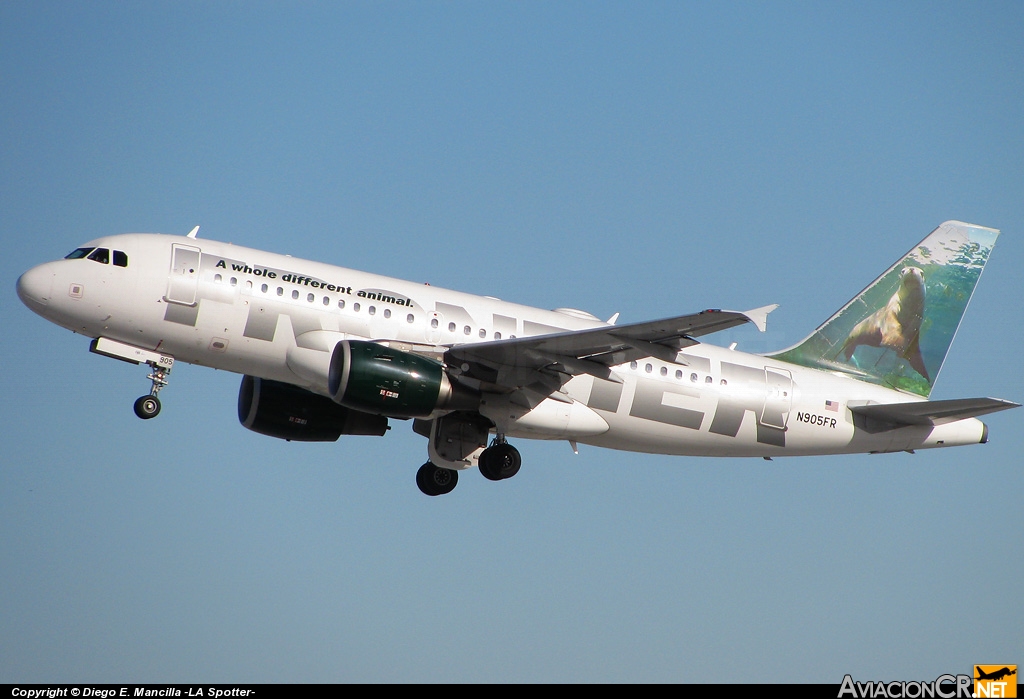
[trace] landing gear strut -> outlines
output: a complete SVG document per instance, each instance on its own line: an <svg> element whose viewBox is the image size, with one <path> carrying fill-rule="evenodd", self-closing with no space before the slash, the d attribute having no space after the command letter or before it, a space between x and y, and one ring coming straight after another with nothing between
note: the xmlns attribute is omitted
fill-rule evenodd
<svg viewBox="0 0 1024 699"><path fill-rule="evenodd" d="M157 394L168 384L167 377L170 371L169 367L162 366L154 362L146 362L154 370L146 377L152 381L152 387L150 393L137 399L134 404L134 412L140 419L150 419L157 416L161 409L161 404Z"/></svg>
<svg viewBox="0 0 1024 699"><path fill-rule="evenodd" d="M481 473L490 480L495 481L510 478L518 473L522 462L521 455L515 447L506 442L503 434L498 434L490 446L482 451L478 459L478 466Z"/></svg>
<svg viewBox="0 0 1024 699"><path fill-rule="evenodd" d="M450 469L441 468L428 461L419 468L416 477L417 485L423 493L429 496L435 496L450 493L458 483L458 472Z"/></svg>

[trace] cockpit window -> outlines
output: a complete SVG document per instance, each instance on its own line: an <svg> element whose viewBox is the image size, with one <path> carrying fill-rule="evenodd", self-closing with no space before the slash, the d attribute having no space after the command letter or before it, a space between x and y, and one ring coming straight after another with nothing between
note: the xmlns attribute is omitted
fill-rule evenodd
<svg viewBox="0 0 1024 699"><path fill-rule="evenodd" d="M104 264L109 264L109 250L105 248L96 248L93 252L88 255L88 259Z"/></svg>
<svg viewBox="0 0 1024 699"><path fill-rule="evenodd" d="M113 264L117 266L126 267L128 266L128 257L123 251L115 250L113 252Z"/></svg>
<svg viewBox="0 0 1024 699"><path fill-rule="evenodd" d="M90 253L94 248L82 247L83 248L78 248L66 256L65 259L80 259L84 257Z"/></svg>

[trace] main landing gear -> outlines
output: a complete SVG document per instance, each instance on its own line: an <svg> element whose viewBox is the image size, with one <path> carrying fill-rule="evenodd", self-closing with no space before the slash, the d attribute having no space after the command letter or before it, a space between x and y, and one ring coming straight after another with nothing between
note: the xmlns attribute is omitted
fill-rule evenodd
<svg viewBox="0 0 1024 699"><path fill-rule="evenodd" d="M161 366L155 362L146 362L154 370L147 377L152 383L150 394L139 397L134 404L134 412L140 419L150 419L157 416L161 409L161 403L157 395L161 389L168 385L167 377L170 371L170 367Z"/></svg>
<svg viewBox="0 0 1024 699"><path fill-rule="evenodd" d="M489 480L498 481L515 476L520 469L522 461L520 453L516 448L506 442L503 435L498 435L487 449L483 450L478 458L478 466L481 473ZM430 497L450 493L458 483L458 470L439 467L429 461L419 468L416 475L416 484L422 492Z"/></svg>
<svg viewBox="0 0 1024 699"><path fill-rule="evenodd" d="M478 466L481 473L489 480L496 481L510 478L518 473L522 462L521 455L515 447L507 443L503 434L499 434L495 437L490 446L482 451L478 460Z"/></svg>
<svg viewBox="0 0 1024 699"><path fill-rule="evenodd" d="M421 492L429 496L435 496L450 493L458 483L458 471L439 467L428 461L419 468L416 475L416 482Z"/></svg>

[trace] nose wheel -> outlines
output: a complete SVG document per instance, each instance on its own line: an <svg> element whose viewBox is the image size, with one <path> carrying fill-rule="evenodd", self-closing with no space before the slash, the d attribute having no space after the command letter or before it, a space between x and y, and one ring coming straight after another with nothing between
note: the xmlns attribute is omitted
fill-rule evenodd
<svg viewBox="0 0 1024 699"><path fill-rule="evenodd" d="M139 397L134 404L134 412L140 419L150 419L156 417L161 409L161 403L157 395L161 389L168 385L167 377L170 371L170 367L165 367L153 362L147 362L152 369L152 373L147 376L152 382L150 394Z"/></svg>
<svg viewBox="0 0 1024 699"><path fill-rule="evenodd" d="M154 395L146 395L138 398L134 404L134 411L137 416L142 419L150 419L157 416L161 409L161 404L158 398Z"/></svg>

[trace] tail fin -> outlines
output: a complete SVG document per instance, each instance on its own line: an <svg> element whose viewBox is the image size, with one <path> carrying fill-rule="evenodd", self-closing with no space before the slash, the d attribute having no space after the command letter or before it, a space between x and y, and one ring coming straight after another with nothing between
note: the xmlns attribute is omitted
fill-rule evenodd
<svg viewBox="0 0 1024 699"><path fill-rule="evenodd" d="M849 374L866 381L928 397L998 235L997 230L949 220L940 226L798 345L768 356L802 366Z"/></svg>

